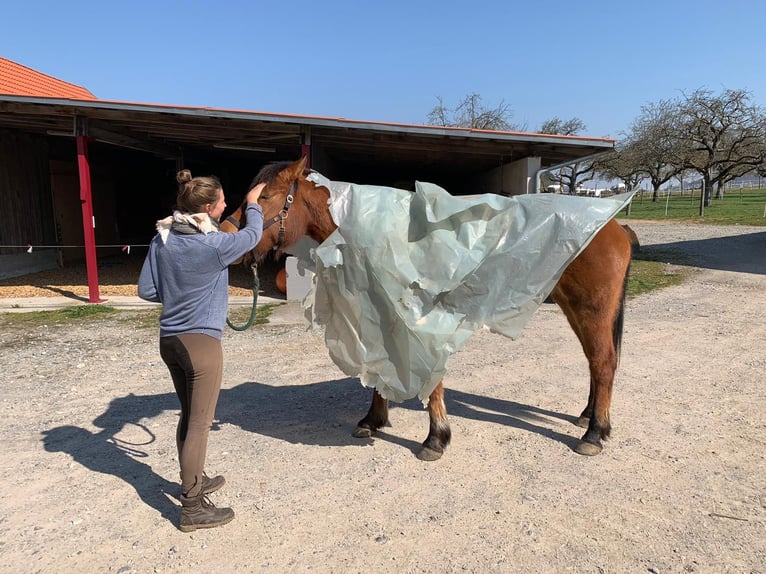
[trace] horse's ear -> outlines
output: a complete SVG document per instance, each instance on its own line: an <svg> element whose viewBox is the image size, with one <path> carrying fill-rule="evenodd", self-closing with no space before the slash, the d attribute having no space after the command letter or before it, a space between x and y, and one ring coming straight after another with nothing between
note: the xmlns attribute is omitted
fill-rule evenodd
<svg viewBox="0 0 766 574"><path fill-rule="evenodd" d="M304 156L295 162L294 162L287 167L285 171L289 174L289 179L294 180L298 179L304 172L305 166L308 157Z"/></svg>

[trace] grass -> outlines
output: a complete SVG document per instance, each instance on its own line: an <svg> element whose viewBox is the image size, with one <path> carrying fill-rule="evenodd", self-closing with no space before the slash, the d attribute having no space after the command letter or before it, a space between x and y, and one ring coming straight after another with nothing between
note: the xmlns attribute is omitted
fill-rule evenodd
<svg viewBox="0 0 766 574"><path fill-rule="evenodd" d="M147 310L135 311L121 314L119 318L120 321L133 324L136 328L149 329L158 329L159 325L159 319L162 308L158 306Z"/></svg>
<svg viewBox="0 0 766 574"><path fill-rule="evenodd" d="M158 329L161 308L157 307L141 311L130 310L124 311L105 305L79 305L56 310L9 313L0 313L0 327L6 326L13 327L29 327L74 322L84 323L91 322L95 323L107 318L113 318L121 322L132 324L135 328ZM229 318L232 323L238 326L244 325L250 317L251 308L247 307L231 308ZM269 323L269 318L273 311L280 304L269 304L258 306L253 326Z"/></svg>
<svg viewBox="0 0 766 574"><path fill-rule="evenodd" d="M78 305L55 310L14 313L5 313L1 315L2 321L0 324L6 325L23 326L31 326L45 324L52 324L75 321L78 322L85 322L95 320L100 320L106 317L113 316L119 311L111 306L97 305Z"/></svg>
<svg viewBox="0 0 766 574"><path fill-rule="evenodd" d="M711 207L705 207L703 217L699 216L700 191L688 192L682 197L678 191L668 196L660 196L656 202L651 201L652 192L641 192L634 197L629 218L640 220L680 220L693 223L727 225L749 225L766 226L766 218L763 213L766 208L766 188L735 190L726 191L722 199L713 199ZM658 289L682 283L689 272L672 269L667 263L685 264L677 253L662 253L655 251L652 258L641 252L634 255L627 292L629 298Z"/></svg>
<svg viewBox="0 0 766 574"><path fill-rule="evenodd" d="M237 308L230 309L228 318L230 322L236 326L243 326L249 319L251 312L251 307L239 307ZM269 323L269 318L273 310L282 304L267 304L257 307L255 318L253 321L253 325L259 325Z"/></svg>
<svg viewBox="0 0 766 574"><path fill-rule="evenodd" d="M632 219L655 220L680 220L697 223L728 225L749 225L766 226L766 218L764 214L766 207L766 188L759 189L727 190L722 199L713 199L711 206L705 208L703 217L699 216L700 202L700 190L685 193L682 197L678 191L668 195L661 195L656 202L652 201L652 191L638 192L632 202L630 215L620 214L619 216Z"/></svg>
<svg viewBox="0 0 766 574"><path fill-rule="evenodd" d="M123 321L128 321L140 328L158 328L161 307L156 307L146 311L125 313L119 319ZM251 311L251 307L242 307L230 308L228 318L230 322L236 326L240 327L246 324L250 317ZM266 304L258 307L252 325L260 325L269 323L269 318L277 304Z"/></svg>
<svg viewBox="0 0 766 574"><path fill-rule="evenodd" d="M681 284L685 279L689 272L675 271L669 270L668 265L659 261L636 259L635 257L631 265L630 275L627 287L627 297L630 298L655 290L675 285Z"/></svg>

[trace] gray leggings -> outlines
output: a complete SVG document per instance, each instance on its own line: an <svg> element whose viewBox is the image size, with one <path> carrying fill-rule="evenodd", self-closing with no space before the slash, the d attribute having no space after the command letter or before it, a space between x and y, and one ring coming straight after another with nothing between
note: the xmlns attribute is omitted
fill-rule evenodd
<svg viewBox="0 0 766 574"><path fill-rule="evenodd" d="M181 416L177 428L176 439L181 472L181 485L183 495L189 497L197 496L201 490L206 455L208 436L214 416L222 380L223 354L220 340L203 334L184 334L160 338L160 356L169 369L177 395L181 404Z"/></svg>

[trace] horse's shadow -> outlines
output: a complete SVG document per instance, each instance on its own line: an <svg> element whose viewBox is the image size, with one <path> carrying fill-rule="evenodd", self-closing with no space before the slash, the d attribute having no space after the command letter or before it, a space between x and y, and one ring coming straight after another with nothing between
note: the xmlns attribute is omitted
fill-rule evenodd
<svg viewBox="0 0 766 574"><path fill-rule="evenodd" d="M354 438L351 433L366 411L372 390L362 388L357 378L344 378L305 385L276 387L256 382L246 382L221 391L213 431L219 430L222 424L231 424L245 431L268 436L294 444L342 447L370 444L370 439ZM94 419L93 424L102 430L97 432L71 425L60 426L42 432L44 447L49 452L66 452L82 465L96 472L115 476L130 484L146 504L156 509L163 517L170 519L177 514L176 504L171 501L178 496L179 484L161 477L144 461L150 455L140 448L157 440L153 434L141 421L159 416L165 411L178 411L178 401L174 392L149 395L128 395L113 399L105 411ZM571 448L578 440L552 429L545 418L555 418L574 423L575 417L519 403L448 389L444 394L450 416L509 426L563 443ZM150 438L148 442L137 445L120 440L117 435L128 425L139 425ZM420 450L420 443L381 429L375 437L399 445L415 453ZM419 401L413 399L393 407L424 410L423 439L428 427L427 415ZM168 450L176 448L173 441Z"/></svg>
<svg viewBox="0 0 766 574"><path fill-rule="evenodd" d="M572 449L579 443L579 437L561 433L552 428L550 419L558 419L574 425L578 417L512 401L447 389L445 393L445 402L449 413L453 416L511 427L530 433L539 435L561 443Z"/></svg>
<svg viewBox="0 0 766 574"><path fill-rule="evenodd" d="M361 386L357 378L345 378L336 380L289 387L275 387L249 381L222 393L217 412L218 422L236 425L246 431L269 436L295 444L308 444L320 446L357 446L371 441L352 437L351 433L367 410L372 391ZM565 434L551 428L550 419L558 419L573 424L577 417L511 401L455 390L445 389L445 403L450 417L458 417L511 427L543 436L573 448L579 443L578 437ZM422 443L402 437L390 430L379 430L374 437L405 447L415 454L420 450ZM396 427L396 408L405 408L423 411L422 440L426 437L428 426L428 415L418 398L400 403L392 403L392 427Z"/></svg>
<svg viewBox="0 0 766 574"><path fill-rule="evenodd" d="M361 441L352 437L349 429L360 417L359 412L364 406L366 399L366 391L356 378L343 378L304 385L274 386L256 382L244 382L230 389L222 389L216 412L214 431L218 424L231 424L245 431L268 436L294 444L308 444L320 446L358 446Z"/></svg>
<svg viewBox="0 0 766 574"><path fill-rule="evenodd" d="M445 389L444 398L449 418L460 418L514 428L559 442L573 450L580 442L578 437L561 433L551 428L551 419L559 419L574 425L577 417L511 401L460 391ZM421 450L421 443L400 438L388 431L377 431L376 438L388 441L410 449L414 454ZM396 417L395 408L401 408L425 411L418 399L412 399L399 404L395 404L391 416ZM423 440L428 427L428 414L424 413ZM395 419L392 426L396 426Z"/></svg>

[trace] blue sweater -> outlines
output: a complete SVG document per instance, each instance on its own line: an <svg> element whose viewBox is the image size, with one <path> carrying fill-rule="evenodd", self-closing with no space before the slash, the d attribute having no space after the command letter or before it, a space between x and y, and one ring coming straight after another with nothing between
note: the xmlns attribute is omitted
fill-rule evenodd
<svg viewBox="0 0 766 574"><path fill-rule="evenodd" d="M171 230L164 244L158 233L152 241L141 271L138 284L138 296L145 300L162 303L163 307L160 317L160 337L191 333L204 333L220 340L226 321L228 306L228 266L256 246L263 233L263 214L259 204L248 204L246 210L247 225L236 233L218 232L211 233L184 234Z"/></svg>

